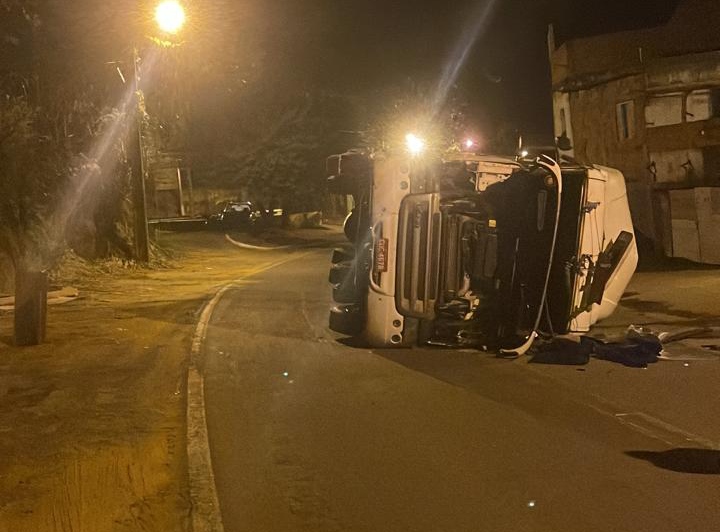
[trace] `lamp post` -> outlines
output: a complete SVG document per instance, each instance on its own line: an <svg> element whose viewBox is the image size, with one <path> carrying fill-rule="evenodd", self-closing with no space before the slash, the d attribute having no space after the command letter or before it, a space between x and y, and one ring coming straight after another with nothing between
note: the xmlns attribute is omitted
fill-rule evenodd
<svg viewBox="0 0 720 532"><path fill-rule="evenodd" d="M142 129L144 110L143 96L140 88L139 57L138 47L134 45L133 50L134 88L136 101L135 105L133 126L130 145L133 150L131 157L131 170L133 178L133 189L135 248L136 259L142 263L148 263L150 257L149 234L147 216L147 207L145 181L145 168L143 148Z"/></svg>
<svg viewBox="0 0 720 532"><path fill-rule="evenodd" d="M143 144L143 136L142 125L144 121L144 99L140 83L141 74L140 69L140 55L137 47L133 45L133 66L136 102L134 126L131 135L131 145L134 151L131 158L132 164L133 185L135 212L135 248L137 260L143 263L148 263L150 258L150 247L147 215L146 178L146 168ZM185 12L181 3L175 0L165 0L156 6L154 16L158 29L167 35L177 35L185 24Z"/></svg>

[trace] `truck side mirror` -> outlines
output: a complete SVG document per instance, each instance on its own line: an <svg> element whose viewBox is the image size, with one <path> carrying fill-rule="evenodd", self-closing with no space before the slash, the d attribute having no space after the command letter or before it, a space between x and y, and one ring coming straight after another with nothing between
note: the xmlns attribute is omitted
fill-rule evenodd
<svg viewBox="0 0 720 532"><path fill-rule="evenodd" d="M566 132L563 131L561 135L556 138L556 142L557 148L561 151L569 151L573 149L572 144L570 140L567 136Z"/></svg>
<svg viewBox="0 0 720 532"><path fill-rule="evenodd" d="M330 155L326 160L325 177L330 178L339 174L340 155Z"/></svg>

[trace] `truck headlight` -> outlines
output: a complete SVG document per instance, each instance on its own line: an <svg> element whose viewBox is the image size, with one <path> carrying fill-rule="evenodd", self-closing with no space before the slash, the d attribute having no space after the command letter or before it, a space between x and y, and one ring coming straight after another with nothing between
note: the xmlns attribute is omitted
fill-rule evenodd
<svg viewBox="0 0 720 532"><path fill-rule="evenodd" d="M425 148L425 141L419 137L412 133L408 133L405 138L406 142L406 146L411 155L416 156L423 152Z"/></svg>

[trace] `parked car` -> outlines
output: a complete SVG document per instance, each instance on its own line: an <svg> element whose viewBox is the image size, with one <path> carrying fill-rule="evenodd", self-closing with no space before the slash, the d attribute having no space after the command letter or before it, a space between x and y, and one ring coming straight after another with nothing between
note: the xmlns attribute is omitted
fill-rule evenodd
<svg viewBox="0 0 720 532"><path fill-rule="evenodd" d="M282 209L275 209L269 210L265 209L260 206L248 201L230 201L220 204L220 211L208 217L207 222L208 227L212 229L227 231L242 231L261 230L273 226L279 225L282 219L283 213Z"/></svg>
<svg viewBox="0 0 720 532"><path fill-rule="evenodd" d="M231 201L221 204L221 209L216 213L211 215L207 221L208 225L211 229L226 230L248 230L252 228L260 214L255 208L252 203L245 201Z"/></svg>

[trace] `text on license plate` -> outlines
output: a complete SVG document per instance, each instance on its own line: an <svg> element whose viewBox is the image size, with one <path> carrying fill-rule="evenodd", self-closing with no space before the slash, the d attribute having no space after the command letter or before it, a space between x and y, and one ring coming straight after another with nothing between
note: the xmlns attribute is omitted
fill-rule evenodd
<svg viewBox="0 0 720 532"><path fill-rule="evenodd" d="M388 238L381 238L376 241L374 257L374 272L387 272L388 265L387 264L387 260Z"/></svg>

